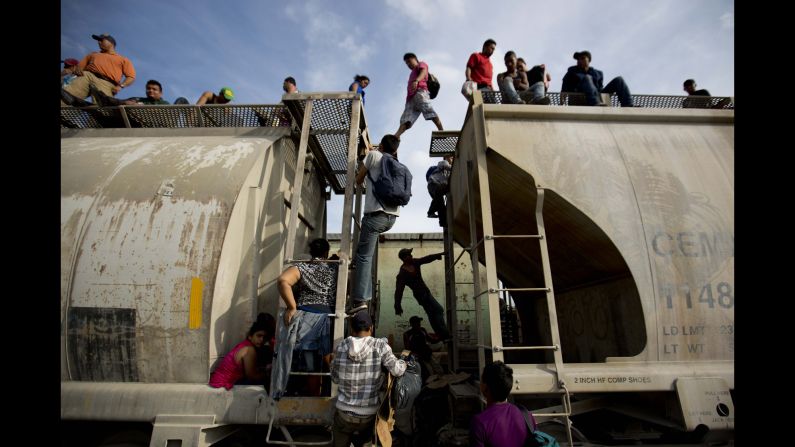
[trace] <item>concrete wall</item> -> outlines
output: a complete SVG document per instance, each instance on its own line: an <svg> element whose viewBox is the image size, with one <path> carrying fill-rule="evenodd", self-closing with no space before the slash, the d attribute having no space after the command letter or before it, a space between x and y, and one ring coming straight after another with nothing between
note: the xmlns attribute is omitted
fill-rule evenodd
<svg viewBox="0 0 795 447"><path fill-rule="evenodd" d="M414 298L411 289L405 288L402 301L403 315L397 316L394 312L394 298L396 279L402 261L398 257L399 250L403 248L413 248L412 255L416 258L444 251L442 233L386 233L378 246L378 276L380 295L377 332L377 337L387 337L393 350L398 351L403 350L402 334L410 328L409 318L415 315L423 318L422 324L429 332L433 332L424 310ZM472 284L459 284L456 289L458 313L456 319L463 324L458 333L459 341L468 331L470 343L474 343L476 338L474 292ZM447 309L445 290L445 263L443 259L422 266L422 275L432 294L443 308ZM472 283L472 272L469 254L464 254L455 266L456 282ZM337 250L339 246L339 234L329 234L332 250ZM484 328L487 342L489 327L488 320L484 316ZM461 253L462 249L457 244L453 256L453 260ZM482 277L485 282L485 273Z"/></svg>

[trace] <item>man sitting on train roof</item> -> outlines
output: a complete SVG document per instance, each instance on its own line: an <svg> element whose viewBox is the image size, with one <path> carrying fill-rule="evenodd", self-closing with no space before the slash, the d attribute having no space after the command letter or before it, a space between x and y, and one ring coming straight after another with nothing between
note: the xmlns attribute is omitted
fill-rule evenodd
<svg viewBox="0 0 795 447"><path fill-rule="evenodd" d="M98 41L100 51L91 53L83 58L74 70L77 78L63 88L61 101L62 105L74 105L75 100L81 101L88 97L92 86L106 95L113 96L134 82L136 74L132 61L116 52L116 40L108 34L101 35L92 35L92 38Z"/></svg>
<svg viewBox="0 0 795 447"><path fill-rule="evenodd" d="M330 246L326 239L319 238L310 242L309 247L312 259L308 261L300 261L287 268L278 278L278 287L279 293L286 306L280 313L277 323L276 351L271 380L271 396L276 399L286 394L291 371L316 373L321 371L321 362L328 366L330 359L328 355L332 352L331 323L329 315L334 313L336 301L337 263L329 262L328 257ZM319 395L320 387L320 375L306 376L306 391L313 395ZM296 285L295 295L293 289Z"/></svg>
<svg viewBox="0 0 795 447"><path fill-rule="evenodd" d="M212 104L226 104L234 99L234 94L231 88L227 87L222 87L217 95L210 91L205 91L196 102L197 105Z"/></svg>
<svg viewBox="0 0 795 447"><path fill-rule="evenodd" d="M633 100L628 86L621 76L614 78L605 86L603 86L604 76L602 72L590 66L592 58L589 51L586 50L574 53L573 58L577 60L577 64L568 68L567 74L563 77L561 92L581 92L585 94L587 105L591 106L600 105L604 106L609 104L602 103L600 99L600 93L616 93L622 107L633 107Z"/></svg>
<svg viewBox="0 0 795 447"><path fill-rule="evenodd" d="M146 97L133 97L122 100L112 97L106 95L100 91L96 91L92 86L90 89L97 105L101 107L108 106L131 105L169 105L170 103L166 100L162 99L162 85L156 80L149 80L146 84Z"/></svg>

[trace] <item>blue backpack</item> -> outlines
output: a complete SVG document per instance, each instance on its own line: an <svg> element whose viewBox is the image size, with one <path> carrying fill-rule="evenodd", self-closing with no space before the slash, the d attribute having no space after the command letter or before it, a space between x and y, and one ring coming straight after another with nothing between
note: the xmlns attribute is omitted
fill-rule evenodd
<svg viewBox="0 0 795 447"><path fill-rule="evenodd" d="M528 431L528 436L525 441L524 447L560 447L558 441L552 436L539 430L533 430L532 425L528 416L529 412L523 405L517 405L524 417Z"/></svg>
<svg viewBox="0 0 795 447"><path fill-rule="evenodd" d="M411 195L411 191L412 175L407 167L398 161L391 154L383 153L381 160L381 171L378 179L373 179L368 170L368 175L374 187L373 192L376 198L382 206L389 207L405 206L409 202Z"/></svg>
<svg viewBox="0 0 795 447"><path fill-rule="evenodd" d="M434 165L428 168L425 177L427 182L430 178L438 169L438 166Z"/></svg>

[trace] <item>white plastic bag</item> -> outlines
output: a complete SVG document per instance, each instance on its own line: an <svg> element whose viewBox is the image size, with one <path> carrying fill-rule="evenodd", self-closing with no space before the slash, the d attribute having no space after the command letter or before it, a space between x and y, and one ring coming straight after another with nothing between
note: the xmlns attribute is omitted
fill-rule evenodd
<svg viewBox="0 0 795 447"><path fill-rule="evenodd" d="M477 84L473 81L468 80L463 83L461 90L462 95L469 101L471 101L474 90L477 88Z"/></svg>

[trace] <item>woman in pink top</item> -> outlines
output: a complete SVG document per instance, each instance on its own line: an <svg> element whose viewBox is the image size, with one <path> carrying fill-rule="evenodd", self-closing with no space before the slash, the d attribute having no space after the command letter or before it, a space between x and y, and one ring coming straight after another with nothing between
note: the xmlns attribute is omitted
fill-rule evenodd
<svg viewBox="0 0 795 447"><path fill-rule="evenodd" d="M257 370L257 350L263 346L268 330L267 320L263 317L267 314L261 313L248 331L247 339L237 344L223 359L212 373L209 382L210 387L231 389L236 384L249 384L264 383L265 373Z"/></svg>

